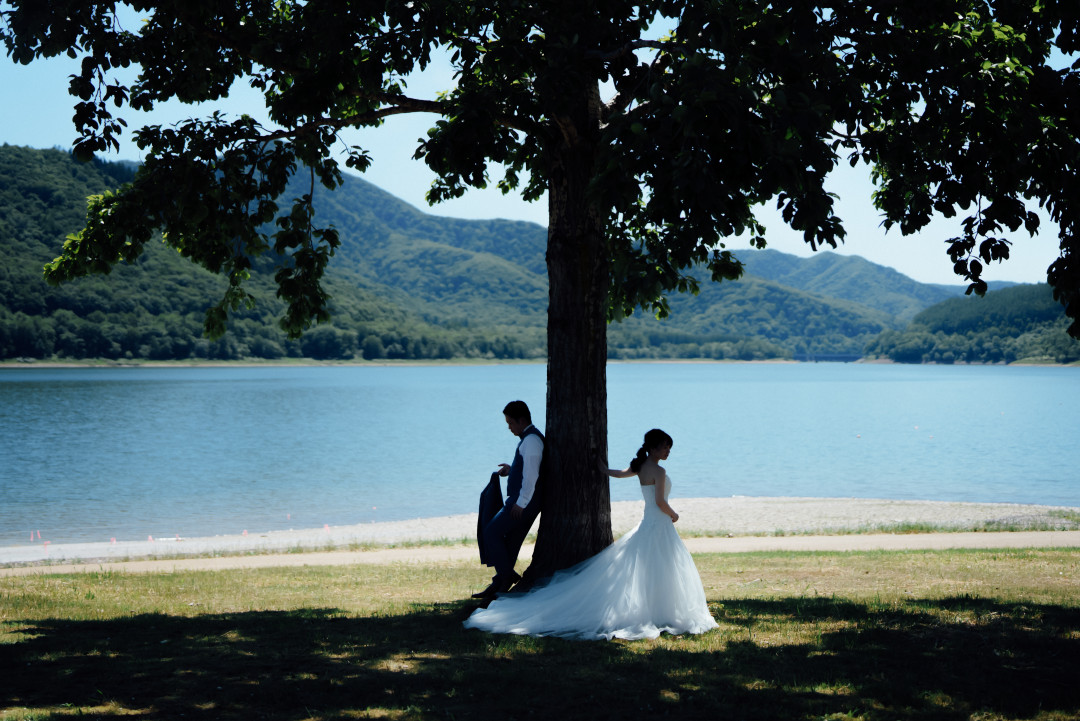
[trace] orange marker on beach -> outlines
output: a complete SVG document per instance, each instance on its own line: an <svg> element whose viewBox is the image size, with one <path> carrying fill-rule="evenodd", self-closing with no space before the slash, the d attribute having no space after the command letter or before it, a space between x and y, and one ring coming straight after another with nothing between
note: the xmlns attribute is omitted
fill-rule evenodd
<svg viewBox="0 0 1080 721"><path fill-rule="evenodd" d="M116 539L115 537L111 537L111 543L114 544L116 543Z"/></svg>
<svg viewBox="0 0 1080 721"><path fill-rule="evenodd" d="M148 541L153 543L154 539L152 536L153 535L148 535Z"/></svg>

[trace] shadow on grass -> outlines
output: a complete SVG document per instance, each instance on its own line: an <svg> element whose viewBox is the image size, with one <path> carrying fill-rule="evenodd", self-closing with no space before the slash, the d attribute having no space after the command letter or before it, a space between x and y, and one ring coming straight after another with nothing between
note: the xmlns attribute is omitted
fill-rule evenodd
<svg viewBox="0 0 1080 721"><path fill-rule="evenodd" d="M604 643L498 636L463 630L460 623L472 608L465 604L426 606L397 616L353 617L333 609L243 613L186 617L147 615L100 621L8 621L27 638L0 648L0 708L34 710L33 719L72 714L107 718L135 713L146 719L331 719L373 716L393 718L631 718L665 712L681 718L736 719L1065 719L1080 716L1080 608L1041 606L960 598L890 605L823 599L728 600L713 607L721 628L705 636L668 642Z"/></svg>

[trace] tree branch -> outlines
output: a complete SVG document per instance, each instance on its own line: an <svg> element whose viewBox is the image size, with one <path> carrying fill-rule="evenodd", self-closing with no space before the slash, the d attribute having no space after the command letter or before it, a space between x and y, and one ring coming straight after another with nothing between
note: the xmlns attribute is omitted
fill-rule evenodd
<svg viewBox="0 0 1080 721"><path fill-rule="evenodd" d="M387 95L396 99L396 104L366 113L361 113L338 118L330 117L318 117L300 125L271 132L259 136L259 141L268 142L309 134L322 127L331 127L338 129L372 124L384 118L399 114L418 112L428 112L440 114L446 111L445 104L437 101L429 101L399 96Z"/></svg>
<svg viewBox="0 0 1080 721"><path fill-rule="evenodd" d="M374 121L391 115L416 112L428 112L438 114L444 114L447 109L447 104L441 101L426 100L383 92L366 92L361 91L351 94L355 97L378 102L391 107L385 107L367 113L351 116L362 122L369 117Z"/></svg>
<svg viewBox="0 0 1080 721"><path fill-rule="evenodd" d="M667 51L678 44L671 41L649 40L635 40L610 51L589 51L584 54L585 60L599 60L603 62L610 62L626 56L639 49L648 48Z"/></svg>
<svg viewBox="0 0 1080 721"><path fill-rule="evenodd" d="M605 123L614 115L625 111L638 95L638 91L655 69L659 56L656 56L642 73L636 82L629 83L627 87L620 91L607 103L603 104L601 111L601 121ZM648 106L647 101L641 106Z"/></svg>

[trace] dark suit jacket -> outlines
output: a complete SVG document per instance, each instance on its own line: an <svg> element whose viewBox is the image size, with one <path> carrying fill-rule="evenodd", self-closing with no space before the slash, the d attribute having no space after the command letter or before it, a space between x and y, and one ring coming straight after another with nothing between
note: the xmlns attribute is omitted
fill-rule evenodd
<svg viewBox="0 0 1080 721"><path fill-rule="evenodd" d="M477 537L480 560L483 565L493 565L488 560L484 540L483 529L502 508L504 504L499 473L495 472L491 474L489 482L480 495L477 531Z"/></svg>

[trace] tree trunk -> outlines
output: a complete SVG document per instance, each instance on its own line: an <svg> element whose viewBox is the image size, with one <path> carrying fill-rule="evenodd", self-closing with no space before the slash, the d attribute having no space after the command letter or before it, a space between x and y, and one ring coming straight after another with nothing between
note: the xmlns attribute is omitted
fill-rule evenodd
<svg viewBox="0 0 1080 721"><path fill-rule="evenodd" d="M609 480L599 467L607 457L606 319L609 263L603 229L603 216L588 202L588 185L594 171L598 91L583 92L580 103L567 117L555 119L562 141L552 153L549 169L549 222L547 260L549 283L546 437L548 446L548 466L536 548L526 578L542 578L593 555L612 543Z"/></svg>

